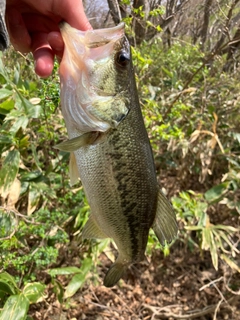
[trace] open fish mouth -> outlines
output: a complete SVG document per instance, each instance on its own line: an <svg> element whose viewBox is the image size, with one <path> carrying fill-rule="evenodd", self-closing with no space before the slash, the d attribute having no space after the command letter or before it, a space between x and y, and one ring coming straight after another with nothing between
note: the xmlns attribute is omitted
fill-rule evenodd
<svg viewBox="0 0 240 320"><path fill-rule="evenodd" d="M127 115L130 107L130 100L126 94L128 87L128 70L130 66L130 47L127 39L124 33L124 23L109 29L90 30L83 32L73 28L66 23L62 21L60 28L65 44L64 55L60 66L61 88L61 101L64 118L68 120L80 132L99 131L104 132L112 128L116 128Z"/></svg>

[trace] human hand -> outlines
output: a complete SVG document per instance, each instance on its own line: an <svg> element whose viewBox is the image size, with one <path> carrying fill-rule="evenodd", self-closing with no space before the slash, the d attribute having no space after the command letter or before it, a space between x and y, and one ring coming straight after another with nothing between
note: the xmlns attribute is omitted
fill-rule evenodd
<svg viewBox="0 0 240 320"><path fill-rule="evenodd" d="M92 28L84 12L82 0L7 0L6 5L6 21L11 42L15 49L23 53L33 52L35 63L35 72L42 77L47 77L52 74L54 59L55 56L61 58L64 46L58 25L60 21L64 20L73 27L84 31Z"/></svg>

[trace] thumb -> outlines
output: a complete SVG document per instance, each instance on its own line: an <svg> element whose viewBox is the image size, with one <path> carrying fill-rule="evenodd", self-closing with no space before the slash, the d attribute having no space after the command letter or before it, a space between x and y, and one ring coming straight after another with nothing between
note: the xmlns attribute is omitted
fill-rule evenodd
<svg viewBox="0 0 240 320"><path fill-rule="evenodd" d="M65 21L73 27L80 30L85 31L91 29L92 29L92 27L86 15L85 16L84 8L82 2L82 0L69 0L63 1L61 0L61 3L58 8L59 14Z"/></svg>

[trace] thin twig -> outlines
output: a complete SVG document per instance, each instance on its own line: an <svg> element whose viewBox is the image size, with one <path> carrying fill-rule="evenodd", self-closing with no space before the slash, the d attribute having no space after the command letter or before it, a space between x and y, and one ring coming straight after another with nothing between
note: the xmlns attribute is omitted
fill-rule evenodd
<svg viewBox="0 0 240 320"><path fill-rule="evenodd" d="M153 313L154 315L153 320L156 315L162 319L168 319L172 317L172 318L180 320L197 318L216 311L217 308L217 312L221 304L223 305L221 306L228 306L229 308L229 303L235 298L234 296L225 302L226 301L224 301L219 304L219 302L216 304L205 307L204 309L200 311L196 310L191 311L186 314L176 314L172 312L171 313L170 306L168 306L161 308L145 304L143 304L143 308L147 309ZM182 308L182 305L178 305L179 308Z"/></svg>
<svg viewBox="0 0 240 320"><path fill-rule="evenodd" d="M217 320L217 313L219 309L221 304L224 300L222 298L218 303L215 309L214 314L213 320Z"/></svg>
<svg viewBox="0 0 240 320"><path fill-rule="evenodd" d="M223 276L222 276L219 278L214 280L203 286L198 290L201 291L208 287L212 286L213 284L222 280L223 280Z"/></svg>

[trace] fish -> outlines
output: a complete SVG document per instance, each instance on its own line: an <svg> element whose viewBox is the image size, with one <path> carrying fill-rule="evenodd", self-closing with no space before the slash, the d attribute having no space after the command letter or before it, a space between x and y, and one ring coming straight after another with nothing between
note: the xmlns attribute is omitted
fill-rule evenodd
<svg viewBox="0 0 240 320"><path fill-rule="evenodd" d="M58 144L55 148L71 153L70 162L70 181L74 184L79 175L90 207L90 216L84 227L82 234L83 239L97 239L112 238L118 248L118 255L116 260L110 267L105 276L103 283L106 287L112 287L118 283L129 266L146 259L145 254L150 228L153 229L158 239L163 245L172 241L177 235L178 229L175 213L172 206L163 193L158 183L156 173L152 151L140 107L136 85L129 42L125 34L125 27L123 23L111 28L83 31L78 30L63 22L60 27L65 46L64 52L59 71L60 75L61 91L60 96L62 111L67 129L69 139Z"/></svg>

